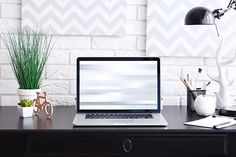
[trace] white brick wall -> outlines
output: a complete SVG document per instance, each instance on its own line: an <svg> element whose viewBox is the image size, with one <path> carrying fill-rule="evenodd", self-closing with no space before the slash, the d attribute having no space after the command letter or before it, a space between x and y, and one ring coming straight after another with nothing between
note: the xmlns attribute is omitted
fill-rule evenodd
<svg viewBox="0 0 236 157"><path fill-rule="evenodd" d="M146 0L127 0L127 35L123 37L119 37L115 36L111 37L85 36L54 36L55 46L45 70L46 79L43 83L42 89L46 90L49 94L49 98L54 101L56 105L75 105L76 82L75 81L75 63L78 56L145 56L145 50L146 14ZM179 58L171 57L161 57L162 69L161 68L162 88L162 95L164 99L162 102L165 105L186 105L186 90L183 85L179 80L177 74L184 76L188 73L195 76L198 67L204 68L200 83L207 81L208 79L206 75L206 67L208 67L212 73L216 72L215 63L214 59L210 58L195 58L183 57ZM16 105L17 99L16 91L18 86L10 67L9 61L5 47L2 41L0 41L0 105L12 106ZM14 28L21 25L21 0L0 0L0 32L2 33L6 32L8 28ZM217 88L217 83L212 83L208 91L208 95L213 95ZM235 67L236 69L236 63L231 65L230 70L233 78L236 78ZM236 83L232 88L232 99L236 99Z"/></svg>

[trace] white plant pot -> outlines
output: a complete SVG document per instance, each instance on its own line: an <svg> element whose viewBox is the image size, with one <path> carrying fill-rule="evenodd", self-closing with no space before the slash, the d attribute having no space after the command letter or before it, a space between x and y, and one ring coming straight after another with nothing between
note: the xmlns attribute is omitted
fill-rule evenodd
<svg viewBox="0 0 236 157"><path fill-rule="evenodd" d="M18 89L17 94L18 92L19 100L20 101L25 99L28 100L32 100L37 98L37 92L41 92L41 89Z"/></svg>
<svg viewBox="0 0 236 157"><path fill-rule="evenodd" d="M32 117L33 113L33 106L29 107L22 107L18 105L17 104L18 110L20 117L25 117L23 118L28 117Z"/></svg>

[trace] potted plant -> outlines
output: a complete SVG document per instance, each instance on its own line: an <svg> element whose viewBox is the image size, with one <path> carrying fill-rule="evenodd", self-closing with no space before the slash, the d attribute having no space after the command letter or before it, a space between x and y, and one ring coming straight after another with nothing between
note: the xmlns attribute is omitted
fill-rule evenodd
<svg viewBox="0 0 236 157"><path fill-rule="evenodd" d="M37 97L36 92L41 92L40 87L42 82L44 69L46 63L53 46L52 45L52 36L45 35L43 31L39 29L32 29L28 27L23 27L25 28L14 30L9 31L6 34L1 36L5 44L9 54L11 62L12 69L19 84L19 88L17 92L19 96L20 101L25 99L28 100L32 100Z"/></svg>
<svg viewBox="0 0 236 157"><path fill-rule="evenodd" d="M25 100L21 100L19 104L18 102L18 105L17 105L19 113L21 117L31 117L33 114L33 101L31 100L23 99Z"/></svg>

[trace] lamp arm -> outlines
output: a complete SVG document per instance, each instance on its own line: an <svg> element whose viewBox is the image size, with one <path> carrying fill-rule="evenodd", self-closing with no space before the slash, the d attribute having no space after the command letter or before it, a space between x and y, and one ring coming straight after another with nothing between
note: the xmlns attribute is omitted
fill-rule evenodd
<svg viewBox="0 0 236 157"><path fill-rule="evenodd" d="M213 10L213 12L212 12L215 18L219 19L230 9L226 8L228 9L223 9L222 8L218 9Z"/></svg>
<svg viewBox="0 0 236 157"><path fill-rule="evenodd" d="M233 8L234 9L236 10L236 0L230 0L230 1L226 9L223 9L221 8L213 10L213 12L212 12L215 18L219 19L228 11Z"/></svg>
<svg viewBox="0 0 236 157"><path fill-rule="evenodd" d="M234 8L232 9L236 9L236 0L230 0L230 1L227 7L229 9Z"/></svg>
<svg viewBox="0 0 236 157"><path fill-rule="evenodd" d="M215 26L218 37L220 37L219 31L216 23L214 24Z"/></svg>
<svg viewBox="0 0 236 157"><path fill-rule="evenodd" d="M232 4L234 1L235 0L230 0L230 1L227 7L228 9L231 8Z"/></svg>

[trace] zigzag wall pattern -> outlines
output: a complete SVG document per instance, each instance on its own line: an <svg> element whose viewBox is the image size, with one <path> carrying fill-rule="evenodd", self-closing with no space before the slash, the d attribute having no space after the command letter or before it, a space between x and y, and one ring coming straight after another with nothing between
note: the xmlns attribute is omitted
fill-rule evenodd
<svg viewBox="0 0 236 157"><path fill-rule="evenodd" d="M228 0L162 0L147 0L147 29L146 52L148 56L182 56L205 57L214 57L217 48L219 43L219 38L217 36L216 30L214 26L188 26L184 25L184 19L186 14L191 8L199 6L203 6L208 8L211 10L218 8L223 8L227 7ZM216 20L219 30L221 36L224 40L224 45L222 49L223 55L227 57L233 54L236 48L236 11L232 10L225 14L220 20Z"/></svg>
<svg viewBox="0 0 236 157"><path fill-rule="evenodd" d="M57 34L80 35L124 35L126 32L126 0L22 0L22 26L41 27L51 34Z"/></svg>

